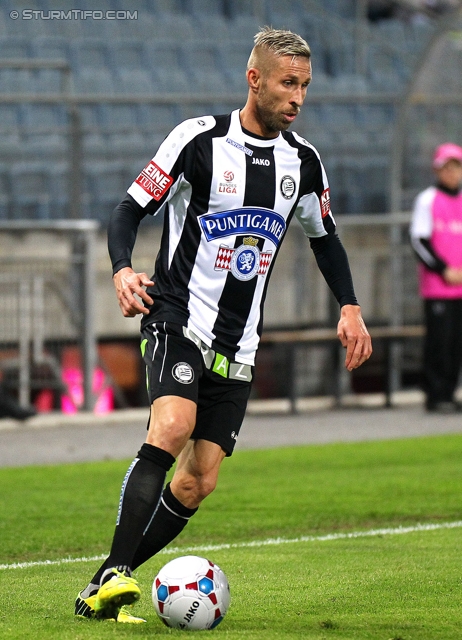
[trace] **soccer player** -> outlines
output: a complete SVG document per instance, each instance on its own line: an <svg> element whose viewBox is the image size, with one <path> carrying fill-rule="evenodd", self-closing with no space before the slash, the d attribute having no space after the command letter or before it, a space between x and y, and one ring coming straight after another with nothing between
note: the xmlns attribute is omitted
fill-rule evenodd
<svg viewBox="0 0 462 640"><path fill-rule="evenodd" d="M172 541L196 512L203 499L214 490L223 458L232 454L249 398L255 358L263 323L263 304L274 261L291 219L296 216L309 240L318 264L341 308L337 334L346 351L345 367L350 371L361 365L371 354L371 341L357 303L346 253L338 237L329 204L329 185L317 150L297 133L287 131L301 109L311 78L311 53L308 44L297 34L265 27L257 35L247 66L248 98L244 107L227 115L197 117L179 124L166 138L155 155L128 189L128 194L111 216L108 233L115 288L122 314L129 318L141 313L141 348L146 367L151 410L147 437L123 480L115 531L109 557L77 598L76 614L118 619L120 607L137 601L141 591L131 572ZM165 203L164 230L153 279L132 269L131 257L140 221L146 214L155 215ZM165 476L176 459L178 464L171 482L164 487ZM134 618L122 610L126 622L140 621Z"/></svg>

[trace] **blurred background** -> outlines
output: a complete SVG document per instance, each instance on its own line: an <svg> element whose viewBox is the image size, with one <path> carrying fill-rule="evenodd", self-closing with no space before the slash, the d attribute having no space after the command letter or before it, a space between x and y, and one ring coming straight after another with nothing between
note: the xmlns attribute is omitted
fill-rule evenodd
<svg viewBox="0 0 462 640"><path fill-rule="evenodd" d="M253 399L320 396L336 393L364 394L419 387L422 309L417 291L415 261L408 243L409 211L416 193L433 182L430 159L435 145L449 140L462 145L462 2L455 0L99 0L96 4L83 0L1 0L0 7L0 373L2 386L24 407L33 404L38 412L92 410L99 413L147 404L138 335L139 319L123 319L117 305L106 246L105 229L110 213L168 132L182 120L196 115L228 113L246 101L245 67L257 30L265 24L293 30L303 36L312 48L313 80L294 129L318 148L330 181L333 213L350 259L358 297L372 336L391 326L398 341L377 340L372 360L351 376L332 376L340 353L335 341L284 344L275 339L261 344ZM280 253L266 300L265 330L311 330L335 327L339 311L316 268L307 240L295 221ZM142 222L134 255L134 269L152 274L162 223L162 214Z"/></svg>

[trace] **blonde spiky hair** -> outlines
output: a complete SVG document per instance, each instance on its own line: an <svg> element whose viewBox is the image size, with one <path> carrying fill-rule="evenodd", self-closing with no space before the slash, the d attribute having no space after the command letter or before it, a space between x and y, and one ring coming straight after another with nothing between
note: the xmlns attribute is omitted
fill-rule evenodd
<svg viewBox="0 0 462 640"><path fill-rule="evenodd" d="M247 64L247 70L257 65L258 52L264 50L268 51L277 56L300 56L311 59L311 51L307 42L300 36L288 30L275 29L269 26L264 26L254 37L254 45Z"/></svg>

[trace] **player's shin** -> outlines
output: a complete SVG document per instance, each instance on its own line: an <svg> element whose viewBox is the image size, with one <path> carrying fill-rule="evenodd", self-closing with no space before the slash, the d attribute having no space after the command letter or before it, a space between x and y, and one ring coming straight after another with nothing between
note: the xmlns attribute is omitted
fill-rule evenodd
<svg viewBox="0 0 462 640"><path fill-rule="evenodd" d="M156 554L179 535L186 525L191 517L197 512L198 508L192 509L185 507L172 493L169 482L164 490L159 504L151 523L147 529L139 546L134 556L131 569L135 569Z"/></svg>
<svg viewBox="0 0 462 640"><path fill-rule="evenodd" d="M130 467L125 477L122 487L116 526L109 558L106 563L107 568L103 575L103 583L110 575L107 570L112 567L119 567L122 572L131 567L134 555L143 537L145 531L159 502L166 474L174 462L174 458L170 453L149 444L145 443Z"/></svg>

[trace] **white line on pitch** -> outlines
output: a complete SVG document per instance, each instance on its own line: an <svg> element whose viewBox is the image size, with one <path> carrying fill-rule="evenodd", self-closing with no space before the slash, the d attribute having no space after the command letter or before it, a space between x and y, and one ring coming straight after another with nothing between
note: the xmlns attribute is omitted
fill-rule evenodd
<svg viewBox="0 0 462 640"><path fill-rule="evenodd" d="M158 552L163 555L186 554L197 552L216 551L230 549L236 549L260 547L275 545L311 542L333 541L337 540L400 534L458 528L462 528L462 520L444 523L428 524L418 524L413 526L403 527L374 529L366 531L360 531L345 533L335 533L316 536L302 536L295 538L274 538L238 543L229 543L193 546L189 547L170 547ZM37 566L47 566L98 561L106 559L106 554L97 556L74 558L64 558L56 560L33 561L20 563L0 564L0 570L29 568Z"/></svg>

